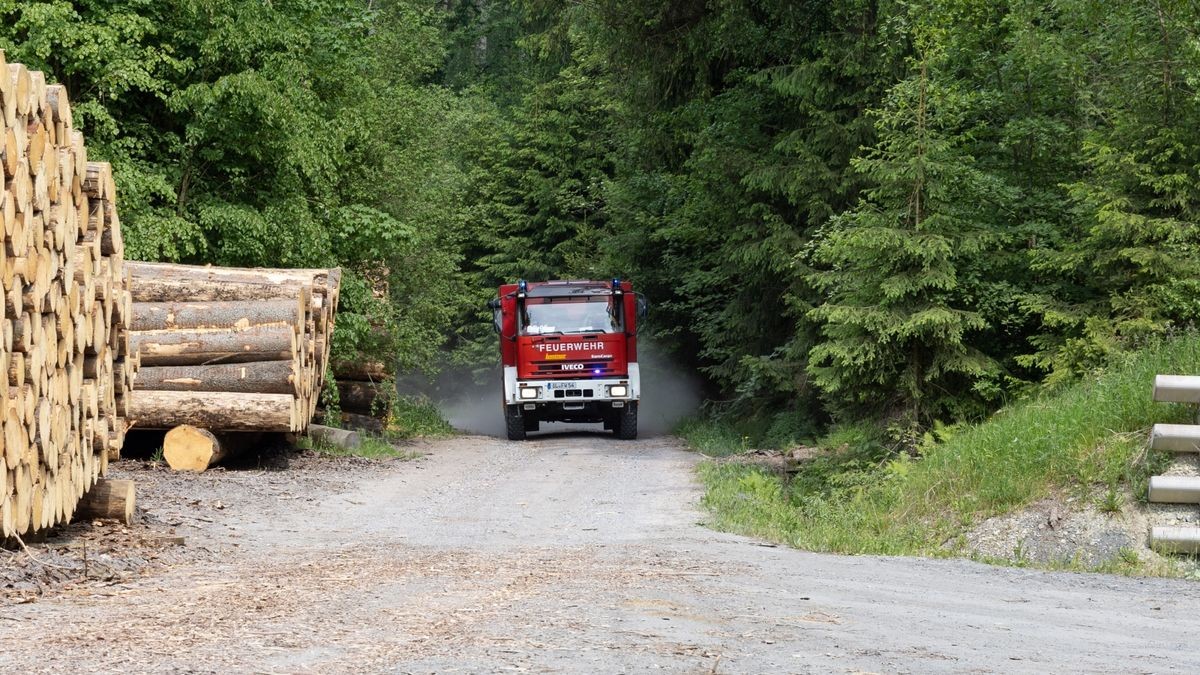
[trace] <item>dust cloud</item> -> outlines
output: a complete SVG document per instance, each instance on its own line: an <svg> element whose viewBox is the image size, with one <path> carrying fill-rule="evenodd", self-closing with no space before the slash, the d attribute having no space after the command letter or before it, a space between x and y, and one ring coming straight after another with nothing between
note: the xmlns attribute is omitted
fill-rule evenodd
<svg viewBox="0 0 1200 675"><path fill-rule="evenodd" d="M502 372L497 368L487 384L471 381L463 383L469 385L457 392L451 397L438 403L439 410L454 429L462 432L499 437L505 436L502 399Z"/></svg>
<svg viewBox="0 0 1200 675"><path fill-rule="evenodd" d="M679 366L652 345L642 343L639 347L642 392L639 407L639 435L644 437L670 434L682 419L694 413L701 402L701 383L696 375ZM444 372L428 395L436 401L442 414L453 427L462 432L501 437L505 434L501 397L502 379L500 368L482 375L465 372ZM602 425L550 424L541 425L541 432L580 430L602 431Z"/></svg>
<svg viewBox="0 0 1200 675"><path fill-rule="evenodd" d="M647 436L671 434L683 419L695 413L700 407L702 386L700 379L694 372L677 364L653 344L640 341L638 348L642 391L639 406L639 434Z"/></svg>

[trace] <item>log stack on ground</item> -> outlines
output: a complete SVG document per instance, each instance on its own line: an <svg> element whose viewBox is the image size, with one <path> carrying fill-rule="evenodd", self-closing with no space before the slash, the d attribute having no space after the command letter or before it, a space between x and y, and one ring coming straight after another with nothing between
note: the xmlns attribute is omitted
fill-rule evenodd
<svg viewBox="0 0 1200 675"><path fill-rule="evenodd" d="M130 395L130 418L137 429L170 429L187 424L213 435L218 446L222 432L304 432L312 418L327 367L340 283L340 269L251 269L136 262L128 262L133 297L130 342L140 362L138 389ZM179 433L167 438L194 440L194 435ZM209 463L219 460L221 452L213 452Z"/></svg>
<svg viewBox="0 0 1200 675"><path fill-rule="evenodd" d="M334 364L334 374L339 397L338 406L342 414L340 426L359 428L374 431L374 426L386 418L395 395L395 387L393 373L384 363L375 361L353 362L343 362L339 361ZM362 418L371 418L368 424L361 423Z"/></svg>
<svg viewBox="0 0 1200 675"><path fill-rule="evenodd" d="M7 373L7 386L0 387L0 536L18 536L69 521L106 470L109 459L119 454L127 426L125 410L137 363L128 351L130 302L113 176L109 164L89 161L82 134L75 130L67 93L61 85L47 84L43 75L20 64L7 64L0 52L0 167L4 180L0 188L0 219L4 232L4 246L0 253L0 279L5 300L0 305L0 372Z"/></svg>

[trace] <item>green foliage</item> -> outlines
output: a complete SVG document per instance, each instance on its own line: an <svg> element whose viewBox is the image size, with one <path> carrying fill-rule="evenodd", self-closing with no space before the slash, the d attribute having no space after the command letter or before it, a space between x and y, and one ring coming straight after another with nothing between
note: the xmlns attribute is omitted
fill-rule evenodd
<svg viewBox="0 0 1200 675"><path fill-rule="evenodd" d="M240 265L344 267L345 284L333 348L337 359L382 359L407 371L450 362L481 374L494 364L497 350L483 303L500 281L574 276L631 278L656 308L643 334L705 376L712 420L690 427L719 445L784 446L816 437L831 424L885 429L889 444L918 448L927 430L975 420L1046 383L1054 388L1094 374L1156 338L1181 332L1200 320L1200 53L1195 36L1200 10L1185 0L1115 5L1099 0L976 0L690 1L300 0L0 1L0 49L66 84L92 156L114 163L130 258Z"/></svg>
<svg viewBox="0 0 1200 675"><path fill-rule="evenodd" d="M1038 351L1026 358L1042 367L1055 370L1060 379L1101 366L1114 352L1177 328L1193 325L1200 314L1200 236L1196 227L1200 197L1200 130L1200 107L1194 74L1200 62L1200 53L1181 44L1193 40L1197 7L1178 2L1114 7L1101 2L1077 2L1074 8L1082 49L1092 56L1082 76L1088 81L1087 131L1075 153L1085 173L1067 184L1075 212L1065 223L1061 244L1035 254L1034 270L1059 276L1065 282L1050 293L1031 297L1028 306L1041 316L1046 330L1031 341Z"/></svg>
<svg viewBox="0 0 1200 675"><path fill-rule="evenodd" d="M720 413L710 409L684 420L675 431L692 448L708 456L719 457L755 449L782 449L800 445L810 445L816 442L817 429L808 416L796 411L779 411L747 416L739 413L736 409Z"/></svg>
<svg viewBox="0 0 1200 675"><path fill-rule="evenodd" d="M799 256L821 224L853 203L864 182L848 168L859 146L872 141L875 129L862 113L881 99L904 44L888 38L887 10L877 13L871 3L724 3L703 9L681 2L656 2L637 7L611 1L600 8L609 56L623 76L618 85L626 103L616 131L624 140L617 175L607 190L614 234L609 253L656 301L655 326L658 339L698 364L741 415L765 406L786 408L818 422L822 417L804 369L816 335L807 312L817 300Z"/></svg>
<svg viewBox="0 0 1200 675"><path fill-rule="evenodd" d="M339 351L385 358L404 353L404 367L430 365L458 308L457 255L446 235L460 225L462 215L434 206L452 199L466 186L463 172L443 151L460 116L442 114L454 99L425 81L442 63L440 15L418 0L366 4L350 0L295 0L281 3L223 0L217 2L120 0L85 3L49 1L0 4L0 46L15 60L47 70L49 78L68 85L77 124L86 132L91 156L114 164L128 256L135 259L285 267L343 265L348 279L336 336Z"/></svg>
<svg viewBox="0 0 1200 675"><path fill-rule="evenodd" d="M817 386L833 399L849 405L886 410L918 427L947 412L960 419L972 384L995 371L995 362L972 345L972 335L988 325L973 301L988 290L964 274L968 261L989 255L997 247L999 228L977 206L1003 199L1000 189L963 153L962 106L954 91L937 88L934 69L941 65L937 54L921 53L914 64L914 74L892 89L878 120L879 143L852 164L873 182L858 207L835 218L815 249L813 259L825 268L810 277L829 299L810 313L821 324L825 340L811 349L809 370Z"/></svg>
<svg viewBox="0 0 1200 675"><path fill-rule="evenodd" d="M388 417L389 436L397 438L434 437L446 437L454 434L453 429L430 400L420 397L399 397L391 405Z"/></svg>
<svg viewBox="0 0 1200 675"><path fill-rule="evenodd" d="M1152 403L1145 387L1160 372L1194 372L1200 368L1200 337L1190 335L1152 346L1134 358L1125 359L1106 374L1005 409L985 423L932 436L921 445L917 459L907 454L895 455L865 441L862 430L848 429L853 435L822 441L828 448L846 438L851 441L840 451L801 465L799 473L787 480L757 467L728 462L704 465L701 474L708 488L704 503L712 510L715 525L808 548L849 553L945 555L954 552L941 544L956 541L977 522L1024 507L1054 491L1073 490L1095 497L1102 510L1114 512L1124 508L1123 490L1146 479L1147 472L1161 467L1162 458L1144 453L1149 428L1154 422L1186 421L1195 413L1190 407Z"/></svg>

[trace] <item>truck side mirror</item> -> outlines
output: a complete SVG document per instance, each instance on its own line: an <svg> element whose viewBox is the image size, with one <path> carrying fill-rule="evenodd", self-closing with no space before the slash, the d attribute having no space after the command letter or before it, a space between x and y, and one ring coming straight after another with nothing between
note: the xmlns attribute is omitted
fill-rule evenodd
<svg viewBox="0 0 1200 675"><path fill-rule="evenodd" d="M645 297L639 293L637 294L636 309L638 319L644 319L648 312L649 304Z"/></svg>
<svg viewBox="0 0 1200 675"><path fill-rule="evenodd" d="M493 311L493 327L496 333L501 333L502 329L502 320L501 303L498 298L493 298L488 303L488 307Z"/></svg>

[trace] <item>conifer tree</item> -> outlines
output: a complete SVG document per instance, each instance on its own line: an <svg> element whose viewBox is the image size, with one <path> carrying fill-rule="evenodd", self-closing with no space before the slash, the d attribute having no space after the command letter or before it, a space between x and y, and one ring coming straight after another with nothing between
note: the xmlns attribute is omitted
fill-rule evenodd
<svg viewBox="0 0 1200 675"><path fill-rule="evenodd" d="M1194 30L1200 15L1194 3L1169 1L1113 5L1093 0L1082 0L1076 7L1094 72L1089 73L1090 127L1081 149L1087 173L1069 185L1077 216L1061 245L1034 253L1036 269L1064 280L1056 293L1032 297L1028 305L1041 316L1046 330L1031 340L1039 352L1026 360L1052 371L1052 381L1100 366L1115 351L1139 344L1144 338L1200 321L1200 106L1196 75L1200 70Z"/></svg>
<svg viewBox="0 0 1200 675"><path fill-rule="evenodd" d="M934 72L937 60L936 46L925 44L913 63L913 74L894 87L877 118L878 143L853 165L874 184L856 208L835 218L813 253L814 262L824 268L809 279L826 294L826 301L810 313L822 325L824 340L811 351L809 371L815 383L842 413L861 414L867 407L899 420L902 425L922 424L952 410L952 397L968 393L971 382L994 369L994 362L971 346L970 334L985 327L985 320L970 306L974 290L959 274L965 259L986 254L996 238L979 203L994 199L995 187L961 150L964 137L956 128L959 112L954 88L938 84Z"/></svg>

